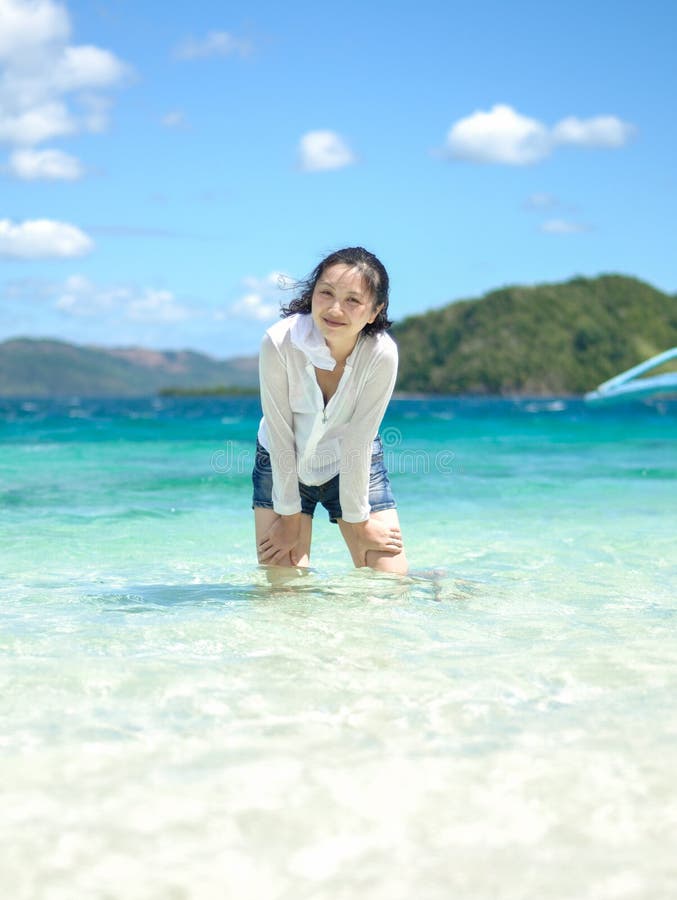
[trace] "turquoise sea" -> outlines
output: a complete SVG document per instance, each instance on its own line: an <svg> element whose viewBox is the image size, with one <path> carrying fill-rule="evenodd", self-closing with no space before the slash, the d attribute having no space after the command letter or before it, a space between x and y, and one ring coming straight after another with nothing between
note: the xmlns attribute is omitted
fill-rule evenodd
<svg viewBox="0 0 677 900"><path fill-rule="evenodd" d="M255 563L249 482L259 404L255 398L0 401L0 885L8 900L450 900L675 900L677 884L677 406L587 410L580 400L397 399L381 429L412 570L406 579L353 569L335 526L316 516L312 571L307 575L273 587Z"/></svg>

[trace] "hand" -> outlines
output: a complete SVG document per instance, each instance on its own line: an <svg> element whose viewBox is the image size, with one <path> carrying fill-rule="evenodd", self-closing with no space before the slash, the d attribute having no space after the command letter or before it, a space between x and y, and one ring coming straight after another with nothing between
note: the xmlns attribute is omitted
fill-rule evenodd
<svg viewBox="0 0 677 900"><path fill-rule="evenodd" d="M299 539L300 527L300 513L294 515L278 517L259 543L258 547L259 553L259 561L264 564L273 565L280 565L285 563L288 556L293 566L298 561L295 555L295 547Z"/></svg>
<svg viewBox="0 0 677 900"><path fill-rule="evenodd" d="M369 549L396 555L402 551L403 543L400 529L391 526L375 518L371 518L363 522L352 524L359 543L361 554L366 564L366 554Z"/></svg>

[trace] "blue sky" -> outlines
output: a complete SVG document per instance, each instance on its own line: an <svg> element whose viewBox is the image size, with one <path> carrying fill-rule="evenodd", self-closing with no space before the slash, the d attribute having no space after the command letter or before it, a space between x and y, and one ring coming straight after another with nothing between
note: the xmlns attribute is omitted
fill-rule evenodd
<svg viewBox="0 0 677 900"><path fill-rule="evenodd" d="M0 339L20 335L58 338L83 343L196 349L221 357L255 353L263 330L278 316L280 276L302 277L333 248L361 244L379 255L391 274L391 313L397 319L508 284L530 284L613 271L634 275L666 291L677 292L676 61L677 5L673 2L433 2L410 4L348 0L334 7L316 2L166 3L125 0L0 0Z"/></svg>

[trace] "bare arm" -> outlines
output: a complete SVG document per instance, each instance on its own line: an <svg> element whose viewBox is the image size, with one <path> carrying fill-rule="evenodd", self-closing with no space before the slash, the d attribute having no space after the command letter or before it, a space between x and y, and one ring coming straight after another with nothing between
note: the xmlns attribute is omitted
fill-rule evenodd
<svg viewBox="0 0 677 900"><path fill-rule="evenodd" d="M394 388L397 372L397 351L394 343L389 342L375 360L373 367L369 372L357 402L351 421L346 428L342 443L340 475L340 500L344 521L352 524L363 523L369 519L369 475L373 440L377 433Z"/></svg>
<svg viewBox="0 0 677 900"><path fill-rule="evenodd" d="M280 516L289 516L300 512L301 506L298 484L295 443L293 428L293 413L290 406L287 368L282 355L269 336L265 334L261 347L259 361L261 400L269 443L269 450L273 475L273 508Z"/></svg>

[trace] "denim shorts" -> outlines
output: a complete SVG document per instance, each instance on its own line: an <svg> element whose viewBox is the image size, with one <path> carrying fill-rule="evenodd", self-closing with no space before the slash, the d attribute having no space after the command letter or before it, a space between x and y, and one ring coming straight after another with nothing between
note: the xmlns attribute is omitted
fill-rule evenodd
<svg viewBox="0 0 677 900"><path fill-rule="evenodd" d="M391 489L388 473L385 467L383 449L380 437L377 435L373 443L369 482L369 496L370 512L396 508L396 504ZM335 523L342 515L339 497L339 474L323 484L308 486L299 481L299 488L302 512L312 517L318 502L328 511L330 521ZM253 498L252 507L273 508L272 495L273 484L271 463L269 454L257 440L255 464L252 474L253 488Z"/></svg>

